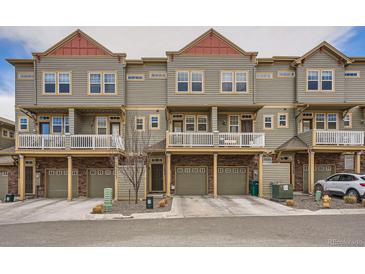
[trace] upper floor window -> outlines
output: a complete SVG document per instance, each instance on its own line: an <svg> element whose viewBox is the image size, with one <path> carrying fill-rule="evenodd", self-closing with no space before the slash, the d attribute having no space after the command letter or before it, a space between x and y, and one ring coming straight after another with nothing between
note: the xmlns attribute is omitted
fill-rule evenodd
<svg viewBox="0 0 365 274"><path fill-rule="evenodd" d="M144 117L136 117L135 120L135 130L138 131L144 131L144 124L145 122Z"/></svg>
<svg viewBox="0 0 365 274"><path fill-rule="evenodd" d="M105 73L99 72L90 72L89 75L89 94L116 94L116 73L106 72Z"/></svg>
<svg viewBox="0 0 365 274"><path fill-rule="evenodd" d="M181 71L177 73L177 91L180 92L188 92L189 90L189 72L185 71Z"/></svg>
<svg viewBox="0 0 365 274"><path fill-rule="evenodd" d="M191 91L194 92L202 92L203 90L203 72L193 71L191 73Z"/></svg>
<svg viewBox="0 0 365 274"><path fill-rule="evenodd" d="M71 89L70 88L70 73L59 73L58 76L59 76L59 80L58 89L59 93L70 93Z"/></svg>
<svg viewBox="0 0 365 274"><path fill-rule="evenodd" d="M61 134L62 132L62 125L63 123L62 116L53 116L52 119L52 132L55 134Z"/></svg>
<svg viewBox="0 0 365 274"><path fill-rule="evenodd" d="M167 72L163 71L150 71L149 74L149 78L152 79L166 79L167 77Z"/></svg>
<svg viewBox="0 0 365 274"><path fill-rule="evenodd" d="M49 94L55 94L56 92L56 73L44 73L44 93Z"/></svg>
<svg viewBox="0 0 365 274"><path fill-rule="evenodd" d="M295 77L295 72L293 71L285 70L281 70L283 71L278 71L277 73L277 77L280 78L291 78Z"/></svg>
<svg viewBox="0 0 365 274"><path fill-rule="evenodd" d="M229 132L236 133L240 132L239 131L239 116L237 115L230 115L229 118Z"/></svg>
<svg viewBox="0 0 365 274"><path fill-rule="evenodd" d="M144 81L144 74L128 74L127 77L127 81Z"/></svg>
<svg viewBox="0 0 365 274"><path fill-rule="evenodd" d="M97 125L96 130L97 128L97 134L102 135L108 134L107 133L107 117L103 117L99 116L100 117L96 117L96 121Z"/></svg>
<svg viewBox="0 0 365 274"><path fill-rule="evenodd" d="M208 119L206 115L198 115L197 120L197 127L198 131L205 132L207 131L207 127L208 121L207 121Z"/></svg>
<svg viewBox="0 0 365 274"><path fill-rule="evenodd" d="M222 92L231 93L240 93L247 92L248 88L248 83L247 85L248 79L248 73L243 71L235 71L237 72L229 71L225 71L221 72L221 90Z"/></svg>
<svg viewBox="0 0 365 274"><path fill-rule="evenodd" d="M19 131L27 131L28 129L28 117L20 117L19 120Z"/></svg>
<svg viewBox="0 0 365 274"><path fill-rule="evenodd" d="M318 130L324 130L325 128L325 114L321 113L317 113L315 116L315 122L317 131Z"/></svg>
<svg viewBox="0 0 365 274"><path fill-rule="evenodd" d="M334 89L334 85L333 81L334 71L332 70L308 70L307 73L307 90L310 91L333 91Z"/></svg>
<svg viewBox="0 0 365 274"><path fill-rule="evenodd" d="M14 138L14 131L9 131L9 138Z"/></svg>
<svg viewBox="0 0 365 274"><path fill-rule="evenodd" d="M345 128L352 128L352 113L347 113L343 119L344 127Z"/></svg>
<svg viewBox="0 0 365 274"><path fill-rule="evenodd" d="M278 123L277 127L280 128L288 128L288 113L278 113Z"/></svg>
<svg viewBox="0 0 365 274"><path fill-rule="evenodd" d="M2 136L6 138L10 137L9 136L9 131L5 129L3 129L2 132Z"/></svg>
<svg viewBox="0 0 365 274"><path fill-rule="evenodd" d="M150 115L150 129L159 129L160 127L160 122L159 115L157 114L153 114L155 115Z"/></svg>
<svg viewBox="0 0 365 274"><path fill-rule="evenodd" d="M64 133L70 133L69 122L69 116L64 116Z"/></svg>
<svg viewBox="0 0 365 274"><path fill-rule="evenodd" d="M264 115L263 118L264 125L264 129L273 129L274 125L273 127L273 115Z"/></svg>
<svg viewBox="0 0 365 274"><path fill-rule="evenodd" d="M273 73L271 72L257 72L256 75L256 79L264 79L262 80L272 79L273 77Z"/></svg>
<svg viewBox="0 0 365 274"><path fill-rule="evenodd" d="M315 117L315 121L316 129L319 130L335 130L338 128L337 125L337 114L335 113L328 113L327 115L323 113L316 113Z"/></svg>
<svg viewBox="0 0 365 274"><path fill-rule="evenodd" d="M185 131L188 132L194 132L195 130L195 116L193 115L189 115L185 116Z"/></svg>
<svg viewBox="0 0 365 274"><path fill-rule="evenodd" d="M43 93L46 94L71 94L71 72L44 72L43 77Z"/></svg>
<svg viewBox="0 0 365 274"><path fill-rule="evenodd" d="M177 74L177 92L182 93L199 93L203 92L204 82L204 72L202 71L178 71Z"/></svg>
<svg viewBox="0 0 365 274"><path fill-rule="evenodd" d="M327 113L327 129L331 130L332 129L337 129L337 114L333 113L329 113L328 115Z"/></svg>
<svg viewBox="0 0 365 274"><path fill-rule="evenodd" d="M360 78L360 71L345 71L345 75L344 73L345 78Z"/></svg>

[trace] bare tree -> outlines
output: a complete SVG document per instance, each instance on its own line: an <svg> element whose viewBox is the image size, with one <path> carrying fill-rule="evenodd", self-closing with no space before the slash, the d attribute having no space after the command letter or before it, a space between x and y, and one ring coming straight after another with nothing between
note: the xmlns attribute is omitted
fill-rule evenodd
<svg viewBox="0 0 365 274"><path fill-rule="evenodd" d="M137 123L134 117L130 117L127 123L128 127L126 128L125 137L125 155L122 167L121 172L127 179L133 187L135 194L135 203L138 204L138 194L142 181L145 170L145 162L147 161L148 153L147 153L150 142L151 135L149 130L144 121L143 122L143 131L141 128L141 124L137 124Z"/></svg>

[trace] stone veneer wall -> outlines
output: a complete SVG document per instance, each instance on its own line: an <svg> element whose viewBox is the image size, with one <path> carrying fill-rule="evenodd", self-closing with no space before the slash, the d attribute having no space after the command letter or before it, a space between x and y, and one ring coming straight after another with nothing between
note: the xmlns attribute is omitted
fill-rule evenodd
<svg viewBox="0 0 365 274"><path fill-rule="evenodd" d="M213 195L213 155L172 155L171 162L171 185L175 185L175 172L176 166L208 166L208 193ZM253 178L253 170L258 170L258 156L252 155L218 155L218 166L245 166L249 168L249 179L252 180ZM175 191L171 191L173 195Z"/></svg>

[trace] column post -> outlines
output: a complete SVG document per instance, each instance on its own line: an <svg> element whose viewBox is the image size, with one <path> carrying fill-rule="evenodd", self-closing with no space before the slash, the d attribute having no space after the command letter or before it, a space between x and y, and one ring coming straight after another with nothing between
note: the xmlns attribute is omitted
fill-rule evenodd
<svg viewBox="0 0 365 274"><path fill-rule="evenodd" d="M259 154L258 169L258 176L259 192L259 197L263 197L264 196L263 193L263 154Z"/></svg>
<svg viewBox="0 0 365 274"><path fill-rule="evenodd" d="M171 155L172 154L168 153L166 155L166 194L169 198L171 195Z"/></svg>
<svg viewBox="0 0 365 274"><path fill-rule="evenodd" d="M360 173L361 171L361 153L359 152L357 152L355 158L355 173Z"/></svg>
<svg viewBox="0 0 365 274"><path fill-rule="evenodd" d="M72 162L72 158L71 156L67 156L68 167L67 171L68 187L68 192L67 199L68 201L72 201L72 182L72 168L73 170Z"/></svg>
<svg viewBox="0 0 365 274"><path fill-rule="evenodd" d="M315 157L314 159L315 153L312 151L309 152L308 167L308 192L309 194L313 194L314 182L315 163Z"/></svg>
<svg viewBox="0 0 365 274"><path fill-rule="evenodd" d="M218 165L218 161L217 163L218 158L218 154L216 153L214 153L213 158L213 180L214 194L214 198L217 198L218 194L218 169L217 171Z"/></svg>
<svg viewBox="0 0 365 274"><path fill-rule="evenodd" d="M25 201L25 160L23 155L19 155L19 168L18 185L18 189L19 199L23 201L24 199Z"/></svg>
<svg viewBox="0 0 365 274"><path fill-rule="evenodd" d="M114 158L114 200L118 201L118 178L119 178L118 176L119 172L118 168L119 164L119 159L116 155Z"/></svg>

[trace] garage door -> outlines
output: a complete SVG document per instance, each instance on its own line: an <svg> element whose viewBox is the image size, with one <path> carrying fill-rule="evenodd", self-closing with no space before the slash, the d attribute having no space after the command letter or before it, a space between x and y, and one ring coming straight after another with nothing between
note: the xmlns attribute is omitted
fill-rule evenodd
<svg viewBox="0 0 365 274"><path fill-rule="evenodd" d="M47 171L47 197L50 198L67 198L68 187L67 176L67 169L52 169ZM77 170L73 170L73 174L72 179L73 182L72 187L73 196L75 199L78 195L77 194Z"/></svg>
<svg viewBox="0 0 365 274"><path fill-rule="evenodd" d="M207 195L207 167L176 167L176 195Z"/></svg>
<svg viewBox="0 0 365 274"><path fill-rule="evenodd" d="M8 192L8 173L9 172L0 170L0 200L2 200L2 202L5 198L5 196Z"/></svg>
<svg viewBox="0 0 365 274"><path fill-rule="evenodd" d="M314 179L314 183L315 183L319 180L325 179L335 173L335 165L329 164L319 164L315 165ZM304 165L303 168L303 192L308 193L308 165Z"/></svg>
<svg viewBox="0 0 365 274"><path fill-rule="evenodd" d="M290 174L290 163L265 163L263 166L263 196L267 198L271 198L271 184L272 182L285 183L291 183Z"/></svg>
<svg viewBox="0 0 365 274"><path fill-rule="evenodd" d="M242 195L247 194L247 169L244 167L228 167L218 166L218 195Z"/></svg>
<svg viewBox="0 0 365 274"><path fill-rule="evenodd" d="M94 198L103 198L104 196L104 188L110 188L114 189L114 174L113 169L105 168L102 168L98 169L91 169L88 171L89 193L89 197ZM113 190L113 194L114 196L114 192Z"/></svg>

